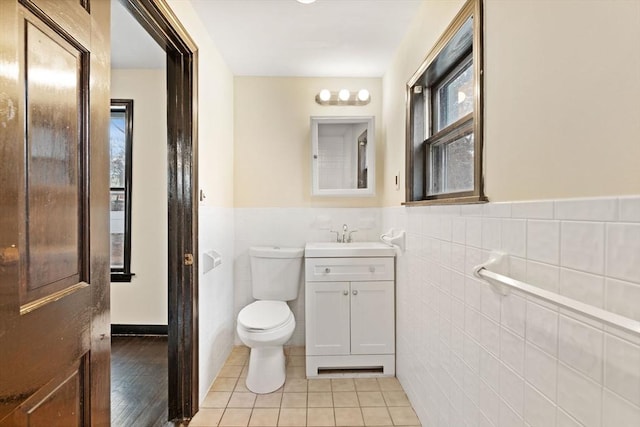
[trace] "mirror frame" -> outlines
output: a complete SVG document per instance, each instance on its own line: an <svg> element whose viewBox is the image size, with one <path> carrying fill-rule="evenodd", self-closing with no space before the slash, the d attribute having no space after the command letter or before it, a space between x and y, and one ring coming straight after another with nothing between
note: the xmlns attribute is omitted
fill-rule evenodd
<svg viewBox="0 0 640 427"><path fill-rule="evenodd" d="M348 196L375 196L375 177L376 173L375 162L376 147L375 128L375 121L374 116L311 116L312 168L312 196L337 196L341 197ZM367 124L367 144L371 148L368 148L366 153L367 171L367 188L337 189L319 189L318 142L318 128L320 124Z"/></svg>

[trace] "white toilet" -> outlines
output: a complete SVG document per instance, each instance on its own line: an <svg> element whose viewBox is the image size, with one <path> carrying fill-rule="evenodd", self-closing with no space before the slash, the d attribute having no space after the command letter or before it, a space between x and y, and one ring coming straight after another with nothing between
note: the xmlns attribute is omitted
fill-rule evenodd
<svg viewBox="0 0 640 427"><path fill-rule="evenodd" d="M249 250L251 262L252 284L253 297L258 300L243 308L237 316L237 333L242 342L250 348L249 372L246 381L247 388L255 393L270 393L281 387L285 380L285 360L283 346L291 337L295 328L295 318L286 302L297 299L301 279L303 248L253 247Z"/></svg>

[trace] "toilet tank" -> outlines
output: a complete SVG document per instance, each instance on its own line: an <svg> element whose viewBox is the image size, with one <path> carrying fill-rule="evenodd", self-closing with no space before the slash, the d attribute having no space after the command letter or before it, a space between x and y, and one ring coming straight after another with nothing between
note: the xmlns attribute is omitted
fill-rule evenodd
<svg viewBox="0 0 640 427"><path fill-rule="evenodd" d="M256 247L251 247L249 251L251 263L251 272L253 297L259 300L268 300L289 301L297 298L301 281L302 263L304 248Z"/></svg>

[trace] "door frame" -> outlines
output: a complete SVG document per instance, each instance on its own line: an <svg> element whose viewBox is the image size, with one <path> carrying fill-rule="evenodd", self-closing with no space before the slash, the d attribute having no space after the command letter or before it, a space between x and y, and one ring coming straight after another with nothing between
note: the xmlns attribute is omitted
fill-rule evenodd
<svg viewBox="0 0 640 427"><path fill-rule="evenodd" d="M118 0L166 52L167 64L167 131L168 163L168 364L168 420L179 421L191 419L199 409L198 358L198 255L197 108L197 47L168 5L165 0Z"/></svg>

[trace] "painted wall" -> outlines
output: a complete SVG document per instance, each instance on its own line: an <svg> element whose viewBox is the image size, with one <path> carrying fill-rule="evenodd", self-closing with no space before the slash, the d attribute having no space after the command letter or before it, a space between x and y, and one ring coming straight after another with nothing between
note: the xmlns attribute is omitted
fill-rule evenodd
<svg viewBox="0 0 640 427"><path fill-rule="evenodd" d="M199 256L200 260L199 279L199 395L201 402L231 350L234 337L235 320L233 316L233 250L234 244L233 183L233 77L206 31L205 25L196 15L190 2L178 0L168 0L169 5L198 47L198 102L197 106L198 120L198 149L199 185L208 197L200 204L199 221ZM204 274L202 259L203 253L211 250L217 251L222 256L222 265Z"/></svg>
<svg viewBox="0 0 640 427"><path fill-rule="evenodd" d="M111 98L134 99L132 195L132 231L131 268L134 275L130 283L111 283L111 324L149 324L166 325L168 317L167 304L167 174L166 76L164 69L125 70L117 69L111 72Z"/></svg>
<svg viewBox="0 0 640 427"><path fill-rule="evenodd" d="M234 198L236 207L354 207L379 206L381 199L381 186L377 185L376 197L349 198L311 197L311 149L310 116L375 116L377 159L381 159L384 140L381 136L382 102L381 80L374 78L298 78L276 77L235 77L235 129ZM315 101L315 96L323 87L334 91L344 87L351 90L368 89L371 95L371 102L365 106L320 106ZM383 162L376 163L376 182L382 177Z"/></svg>
<svg viewBox="0 0 640 427"><path fill-rule="evenodd" d="M640 194L640 174L635 160L640 158L640 144L636 143L640 128L640 37L640 2L615 0L586 2L569 0L552 2L485 0L485 192L492 201L529 200L550 198ZM386 133L384 206L394 206L404 201L404 178L401 192L391 188L393 170L404 170L405 84L463 2L459 1L425 1L383 80L385 129Z"/></svg>

